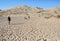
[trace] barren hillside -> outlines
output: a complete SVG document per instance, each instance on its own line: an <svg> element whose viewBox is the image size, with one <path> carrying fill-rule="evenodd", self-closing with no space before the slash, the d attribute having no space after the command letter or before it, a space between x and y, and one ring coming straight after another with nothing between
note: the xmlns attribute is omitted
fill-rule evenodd
<svg viewBox="0 0 60 41"><path fill-rule="evenodd" d="M0 11L0 41L60 41L60 8L54 8L44 9L37 7L21 6L19 6L5 10ZM9 15L11 18L11 23L9 26L7 18Z"/></svg>

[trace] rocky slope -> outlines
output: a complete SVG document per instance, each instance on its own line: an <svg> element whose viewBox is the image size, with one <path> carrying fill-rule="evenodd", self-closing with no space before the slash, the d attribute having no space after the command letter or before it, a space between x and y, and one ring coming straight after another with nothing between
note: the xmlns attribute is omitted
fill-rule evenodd
<svg viewBox="0 0 60 41"><path fill-rule="evenodd" d="M26 6L20 6L13 8L2 11L0 11L0 41L60 41L60 8L51 8L47 9L35 8L30 7ZM9 15L11 18L11 23L9 26L7 18Z"/></svg>
<svg viewBox="0 0 60 41"><path fill-rule="evenodd" d="M26 15L31 14L39 14L39 16L43 16L44 17L49 18L53 16L54 17L60 17L60 8L59 7L57 8L51 8L45 9L37 7L33 7L25 6L16 6L18 7L8 9L6 10L0 11L0 14L7 15L15 14L13 15L18 14L28 14Z"/></svg>

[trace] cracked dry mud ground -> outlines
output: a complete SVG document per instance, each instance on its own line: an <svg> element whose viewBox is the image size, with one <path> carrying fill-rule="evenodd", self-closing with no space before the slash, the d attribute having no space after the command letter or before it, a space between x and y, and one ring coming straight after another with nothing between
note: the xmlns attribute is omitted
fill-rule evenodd
<svg viewBox="0 0 60 41"><path fill-rule="evenodd" d="M7 17L0 17L0 41L60 41L60 19L54 19L56 18L47 19L38 17L34 16L36 17L30 17L30 19L24 19L24 17L19 18L21 17L11 17L12 19L11 23L12 24L8 25Z"/></svg>

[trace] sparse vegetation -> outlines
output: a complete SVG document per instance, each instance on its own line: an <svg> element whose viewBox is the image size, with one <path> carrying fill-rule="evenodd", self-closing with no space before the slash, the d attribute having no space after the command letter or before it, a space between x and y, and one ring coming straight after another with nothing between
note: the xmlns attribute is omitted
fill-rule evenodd
<svg viewBox="0 0 60 41"><path fill-rule="evenodd" d="M30 19L30 16L27 17Z"/></svg>
<svg viewBox="0 0 60 41"><path fill-rule="evenodd" d="M1 11L0 14L2 14L7 13L5 11Z"/></svg>
<svg viewBox="0 0 60 41"><path fill-rule="evenodd" d="M24 19L27 19L27 17L24 17Z"/></svg>
<svg viewBox="0 0 60 41"><path fill-rule="evenodd" d="M47 41L45 38L44 41Z"/></svg>
<svg viewBox="0 0 60 41"><path fill-rule="evenodd" d="M55 16L58 18L60 18L60 15Z"/></svg>
<svg viewBox="0 0 60 41"><path fill-rule="evenodd" d="M53 11L57 14L58 14L57 11Z"/></svg>
<svg viewBox="0 0 60 41"><path fill-rule="evenodd" d="M60 35L60 32L59 31L60 31L60 23L59 22L60 22L60 19L58 19L58 18L60 18L60 15L57 14L55 13L58 13L57 11L54 12L54 11L52 11L54 9L48 11L48 10L44 11L42 10L42 12L39 11L41 10L39 7L37 10L36 10L36 8L33 10L33 7L32 10L29 10L29 8L25 6L27 9L25 9L24 7L19 7L18 8L17 7L13 9L10 9L5 11L0 11L0 16L3 14L3 17L0 17L0 41L49 41L50 40L50 41L54 41L53 39L56 39L55 41L60 41L58 40L60 37L57 36ZM13 18L11 19L11 25L8 25L7 16L9 15L10 16L11 13L11 18ZM6 16L4 16L4 13ZM57 39L55 37L58 37ZM23 8L21 9L21 8ZM38 11L36 12L36 11ZM7 15L7 14L9 14ZM38 10L39 9L39 10ZM32 10L33 10L33 11ZM47 11L47 12L46 11ZM51 18L52 17L52 18ZM57 18L57 19L56 18ZM57 32L58 32L58 33Z"/></svg>
<svg viewBox="0 0 60 41"><path fill-rule="evenodd" d="M43 18L49 19L51 17L45 17Z"/></svg>

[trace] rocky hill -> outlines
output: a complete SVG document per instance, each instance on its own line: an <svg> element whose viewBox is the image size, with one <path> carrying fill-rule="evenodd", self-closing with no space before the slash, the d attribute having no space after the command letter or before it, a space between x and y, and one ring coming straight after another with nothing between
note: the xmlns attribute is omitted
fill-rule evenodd
<svg viewBox="0 0 60 41"><path fill-rule="evenodd" d="M0 11L0 41L60 41L60 8L52 8L44 9L37 7L21 6L19 6L5 10ZM8 16L12 17L11 18L11 21L9 25Z"/></svg>
<svg viewBox="0 0 60 41"><path fill-rule="evenodd" d="M37 7L33 7L25 6L16 6L18 7L14 7L6 10L0 11L0 14L4 15L8 15L15 14L13 15L18 14L28 14L26 15L31 14L39 14L39 16L42 16L48 18L53 16L54 17L60 17L60 8L59 7L57 8L51 8L45 9Z"/></svg>
<svg viewBox="0 0 60 41"><path fill-rule="evenodd" d="M0 13L2 13L6 14L4 13L9 14L25 14L32 13L36 13L42 10L38 9L39 8L34 8L26 6L16 6L18 7L8 9L1 12Z"/></svg>

